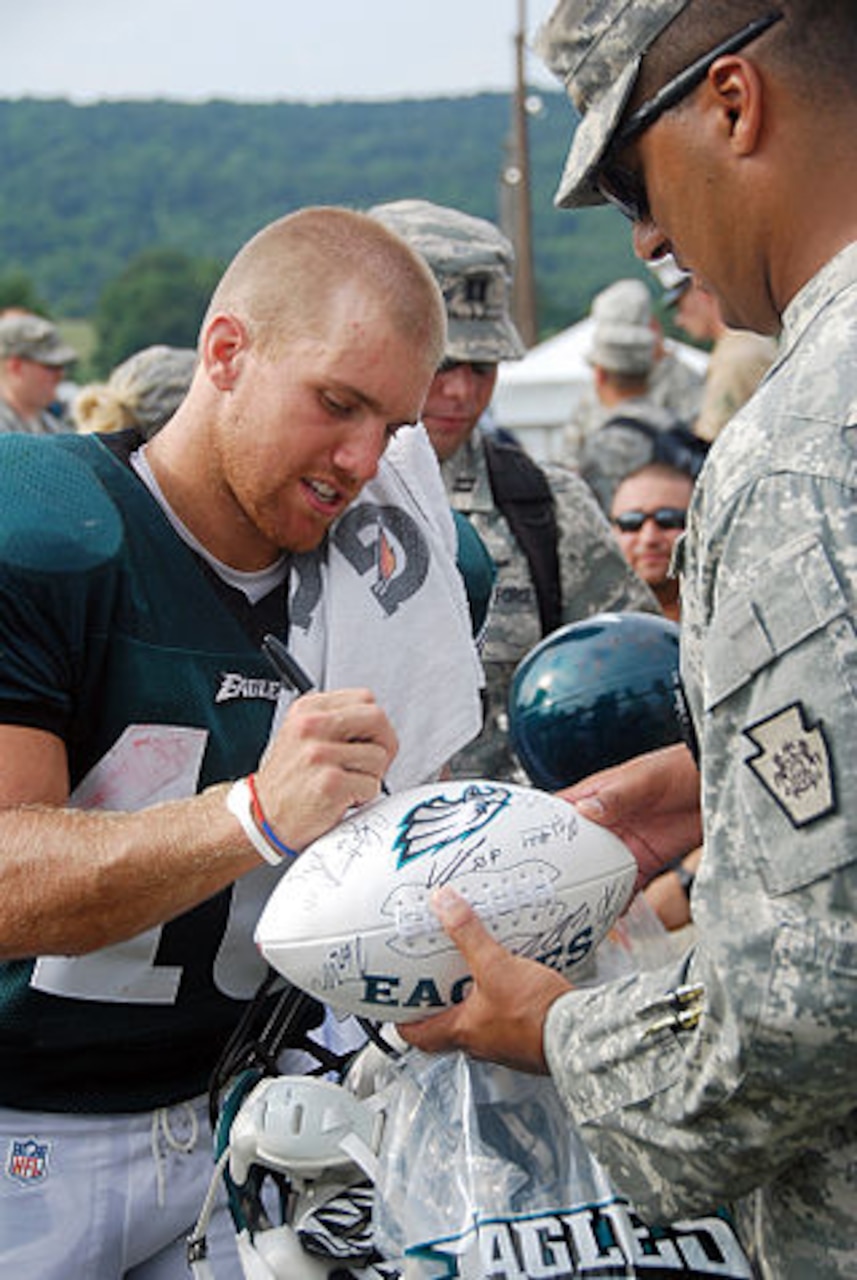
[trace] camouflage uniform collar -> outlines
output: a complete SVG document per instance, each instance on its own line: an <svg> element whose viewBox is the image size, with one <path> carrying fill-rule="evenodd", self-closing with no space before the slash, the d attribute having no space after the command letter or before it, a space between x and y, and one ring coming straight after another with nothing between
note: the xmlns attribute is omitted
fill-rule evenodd
<svg viewBox="0 0 857 1280"><path fill-rule="evenodd" d="M798 292L789 302L783 314L779 357L774 367L780 364L795 346L823 308L829 305L844 291L857 285L857 240L840 251L823 266Z"/></svg>

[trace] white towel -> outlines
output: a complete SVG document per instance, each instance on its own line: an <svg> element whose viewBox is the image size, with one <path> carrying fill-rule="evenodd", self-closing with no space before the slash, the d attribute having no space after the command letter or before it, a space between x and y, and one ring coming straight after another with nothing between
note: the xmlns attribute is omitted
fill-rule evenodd
<svg viewBox="0 0 857 1280"><path fill-rule="evenodd" d="M445 762L478 733L481 723L482 669L473 640L465 590L455 562L456 533L435 455L422 425L400 430L382 458L378 473L333 527L324 552L295 558L290 589L290 651L319 689L369 687L390 718L399 737L399 749L385 780L392 791L434 778ZM283 692L276 720L277 724L295 694Z"/></svg>

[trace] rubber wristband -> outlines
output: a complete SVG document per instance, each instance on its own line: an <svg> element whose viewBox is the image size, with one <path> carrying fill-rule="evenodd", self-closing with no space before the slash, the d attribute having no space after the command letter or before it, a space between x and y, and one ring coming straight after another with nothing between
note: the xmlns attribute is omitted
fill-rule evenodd
<svg viewBox="0 0 857 1280"><path fill-rule="evenodd" d="M251 801L251 813L257 826L272 847L283 857L294 859L298 857L298 852L280 840L267 820L262 809L256 786L255 774L249 774L246 781Z"/></svg>
<svg viewBox="0 0 857 1280"><path fill-rule="evenodd" d="M254 822L252 814L252 793L247 779L243 778L233 783L226 797L226 807L237 819L244 833L254 848L268 864L278 867L282 862L282 856L277 854L262 832Z"/></svg>

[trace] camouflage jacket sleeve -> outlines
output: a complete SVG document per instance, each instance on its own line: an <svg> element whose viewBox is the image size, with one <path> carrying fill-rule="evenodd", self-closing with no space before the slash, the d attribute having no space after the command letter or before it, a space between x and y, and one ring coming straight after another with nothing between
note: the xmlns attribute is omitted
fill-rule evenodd
<svg viewBox="0 0 857 1280"><path fill-rule="evenodd" d="M816 1165L829 1162L836 1133L850 1133L850 1161L856 1159L853 1075L857 1041L857 712L857 657L854 553L825 546L827 518L844 531L843 547L857 548L857 492L834 504L826 483L800 483L792 477L753 486L730 521L756 530L745 560L725 545L719 573L731 577L730 589L705 628L705 678L702 686L686 671L697 714L703 761L704 855L692 898L699 943L683 964L598 990L574 992L552 1007L544 1043L552 1071L570 1110L619 1186L646 1217L699 1213L777 1179L783 1196L808 1166L809 1204L818 1221L816 1196L829 1197ZM793 534L774 549L766 518L783 519ZM684 609L683 633L698 621ZM788 1221L798 1218L792 1197Z"/></svg>
<svg viewBox="0 0 857 1280"><path fill-rule="evenodd" d="M571 992L551 1008L544 1037L548 1061L569 1108L615 1179L644 1214L670 1216L707 1209L755 1189L764 1202L754 1227L779 1260L771 1275L843 1274L795 1260L808 1239L836 1240L852 1266L857 1259L853 1209L857 1132L853 1079L857 1034L857 586L857 484L847 425L857 421L857 373L847 353L857 345L857 319L829 304L830 278L806 289L803 324L786 345L779 370L721 435L699 481L684 545L682 672L701 746L705 843L692 901L699 944L673 971L650 972L600 990ZM857 277L857 251L852 251L851 273Z"/></svg>
<svg viewBox="0 0 857 1280"><path fill-rule="evenodd" d="M601 612L634 610L659 613L660 607L648 586L631 570L622 554L608 521L587 484L580 476L562 466L550 465L544 468L555 498L559 533L559 551L564 623L572 623Z"/></svg>

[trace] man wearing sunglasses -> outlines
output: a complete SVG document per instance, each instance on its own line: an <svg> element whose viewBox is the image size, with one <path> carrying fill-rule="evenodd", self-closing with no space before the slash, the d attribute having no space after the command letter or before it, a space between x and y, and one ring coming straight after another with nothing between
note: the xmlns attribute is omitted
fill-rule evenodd
<svg viewBox="0 0 857 1280"><path fill-rule="evenodd" d="M618 544L631 568L652 589L665 616L679 624L681 611L678 576L671 571L674 546L685 527L695 480L688 472L668 463L656 462L644 466L628 475L616 488L611 507L611 521ZM646 899L668 930L682 928L691 922L690 899L701 852L697 849L680 858L650 881L645 890Z"/></svg>
<svg viewBox="0 0 857 1280"><path fill-rule="evenodd" d="M680 617L679 581L670 571L674 545L684 528L694 482L690 475L666 463L651 463L632 472L620 482L613 496L610 517L620 549L632 569L653 591L666 617L678 622Z"/></svg>
<svg viewBox="0 0 857 1280"><path fill-rule="evenodd" d="M589 990L571 990L561 977L498 948L463 901L446 890L437 910L466 956L475 983L463 1004L406 1032L423 1049L459 1047L530 1070L550 1070L584 1136L619 1186L647 1217L697 1213L732 1200L743 1238L764 1277L788 1280L857 1276L857 1120L853 1070L857 1053L857 641L857 360L857 5L848 0L560 0L542 34L541 49L580 113L557 201L570 209L612 201L631 217L636 251L648 260L670 253L719 297L727 324L781 336L779 357L753 396L718 436L696 487L681 548L683 678L698 741L700 774L682 746L641 758L568 789L567 798L626 838L646 872L704 839L705 852L694 892L695 946L674 966Z"/></svg>

